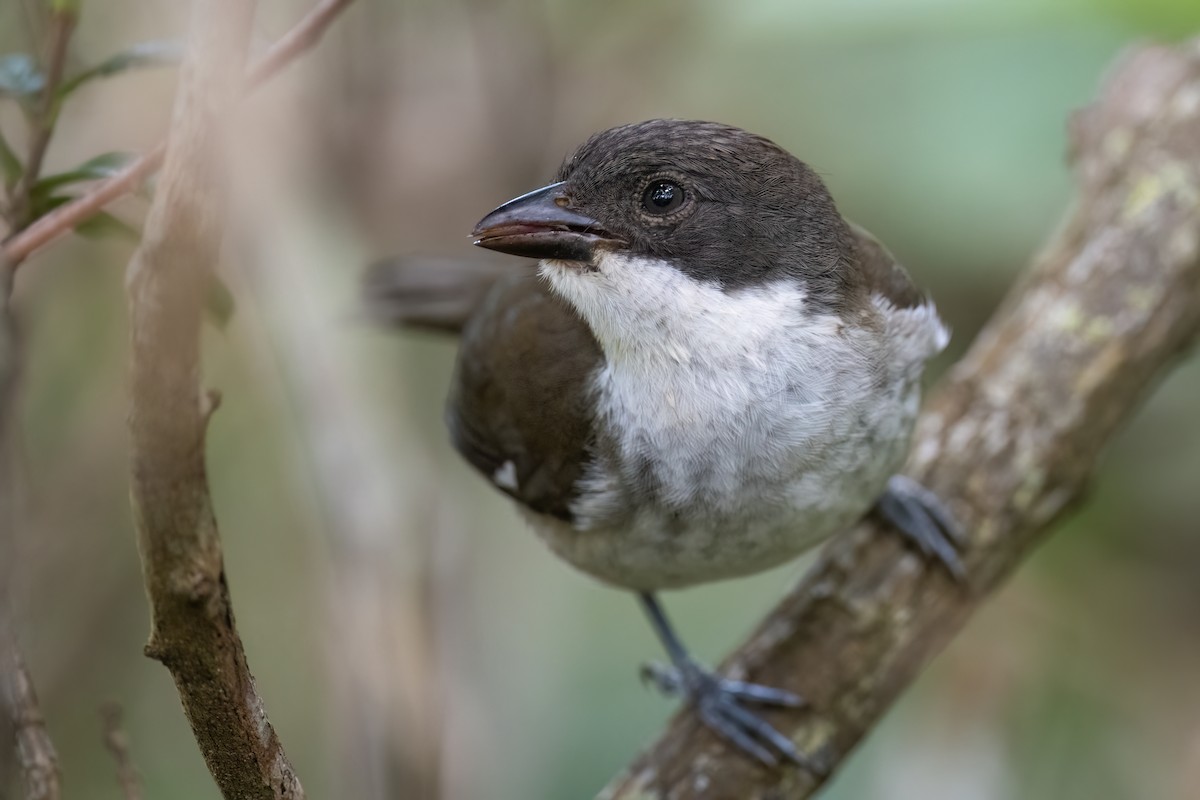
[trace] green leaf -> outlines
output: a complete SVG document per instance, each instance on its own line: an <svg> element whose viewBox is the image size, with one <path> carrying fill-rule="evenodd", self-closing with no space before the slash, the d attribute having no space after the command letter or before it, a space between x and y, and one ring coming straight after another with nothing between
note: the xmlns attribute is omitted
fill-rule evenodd
<svg viewBox="0 0 1200 800"><path fill-rule="evenodd" d="M118 237L137 242L140 238L140 232L134 227L111 214L101 211L75 227L75 233L88 238Z"/></svg>
<svg viewBox="0 0 1200 800"><path fill-rule="evenodd" d="M45 77L33 57L24 52L0 56L0 96L9 96L24 99L35 95L45 87Z"/></svg>
<svg viewBox="0 0 1200 800"><path fill-rule="evenodd" d="M136 154L125 152L109 152L97 156L67 171L46 176L41 179L34 185L33 192L35 198L49 196L59 188L76 183L106 178L119 172L136 158Z"/></svg>
<svg viewBox="0 0 1200 800"><path fill-rule="evenodd" d="M220 329L224 329L234 314L236 308L233 294L218 275L211 275L205 301L205 308L215 325Z"/></svg>
<svg viewBox="0 0 1200 800"><path fill-rule="evenodd" d="M142 235L136 227L107 212L101 211L75 226L74 232L84 237L94 239L116 237L136 242ZM32 197L32 219L35 220L75 198L69 195L44 195Z"/></svg>
<svg viewBox="0 0 1200 800"><path fill-rule="evenodd" d="M56 92L61 100L89 81L99 78L108 77L130 69L174 65L181 60L183 48L180 42L172 40L143 42L112 56L95 66L64 82Z"/></svg>
<svg viewBox="0 0 1200 800"><path fill-rule="evenodd" d="M24 168L20 160L7 143L1 130L0 133L0 174L6 187L14 186L23 174Z"/></svg>
<svg viewBox="0 0 1200 800"><path fill-rule="evenodd" d="M29 222L35 221L49 212L71 200L73 198L65 195L51 196L41 196L31 195L30 202L30 211Z"/></svg>

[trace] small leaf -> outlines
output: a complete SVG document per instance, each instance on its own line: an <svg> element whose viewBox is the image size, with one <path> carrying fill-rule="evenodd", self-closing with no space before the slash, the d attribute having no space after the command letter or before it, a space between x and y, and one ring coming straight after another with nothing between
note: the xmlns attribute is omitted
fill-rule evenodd
<svg viewBox="0 0 1200 800"><path fill-rule="evenodd" d="M13 187L20 178L24 170L22 163L7 143L1 130L0 133L0 177L3 177L5 187Z"/></svg>
<svg viewBox="0 0 1200 800"><path fill-rule="evenodd" d="M75 233L88 238L118 237L137 242L140 238L140 232L134 227L111 214L101 211L75 227Z"/></svg>
<svg viewBox="0 0 1200 800"><path fill-rule="evenodd" d="M127 152L109 152L97 156L67 171L46 176L36 183L33 190L35 197L48 196L59 188L76 183L109 177L119 172L136 158L135 154Z"/></svg>
<svg viewBox="0 0 1200 800"><path fill-rule="evenodd" d="M107 212L101 211L75 226L74 232L82 236L95 239L109 237L118 237L137 242L141 235L137 228ZM62 205L75 199L68 195L52 195L48 196L34 197L31 207L33 221Z"/></svg>
<svg viewBox="0 0 1200 800"><path fill-rule="evenodd" d="M211 275L205 301L205 308L215 325L220 329L224 329L234 314L236 306L232 292L218 275Z"/></svg>
<svg viewBox="0 0 1200 800"><path fill-rule="evenodd" d="M64 82L57 91L59 99L64 98L84 84L92 80L113 75L130 69L148 67L176 65L181 59L183 50L181 42L169 40L167 41L152 41L140 43L112 56L95 66Z"/></svg>
<svg viewBox="0 0 1200 800"><path fill-rule="evenodd" d="M10 96L20 98L32 97L42 90L45 84L45 77L32 56L23 52L0 56L0 96Z"/></svg>
<svg viewBox="0 0 1200 800"><path fill-rule="evenodd" d="M68 202L73 198L65 195L51 196L41 196L31 195L30 200L30 211L29 222L33 222L58 207Z"/></svg>

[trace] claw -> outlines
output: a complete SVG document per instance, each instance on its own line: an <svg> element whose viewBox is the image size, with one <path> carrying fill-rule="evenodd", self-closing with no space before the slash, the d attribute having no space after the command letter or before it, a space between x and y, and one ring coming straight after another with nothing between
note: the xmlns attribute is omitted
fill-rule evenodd
<svg viewBox="0 0 1200 800"><path fill-rule="evenodd" d="M671 658L672 666L650 664L642 666L641 677L669 696L682 695L695 707L701 719L710 730L769 768L778 765L780 755L792 763L819 774L824 772L801 757L793 742L765 721L745 708L743 703L788 708L803 706L803 698L784 690L723 678L703 668L692 659L675 633L656 597L651 593L639 593L639 599Z"/></svg>
<svg viewBox="0 0 1200 800"><path fill-rule="evenodd" d="M804 699L798 695L784 690L766 686L728 679L720 679L721 687L736 698L757 704L789 708L798 708L805 705Z"/></svg>
<svg viewBox="0 0 1200 800"><path fill-rule="evenodd" d="M701 719L709 729L715 732L724 739L766 766L773 767L778 764L778 759L766 748L757 742L745 731L736 725L728 724L722 716L717 713L715 709L707 707L700 707L699 712Z"/></svg>
<svg viewBox="0 0 1200 800"><path fill-rule="evenodd" d="M886 490L877 503L878 512L919 548L924 555L936 557L958 582L966 579L966 571L958 553L958 547L965 542L965 536L961 528L936 494L912 479L901 475L894 475L888 482Z"/></svg>
<svg viewBox="0 0 1200 800"><path fill-rule="evenodd" d="M798 766L808 766L791 740L743 705L749 703L767 706L794 708L804 705L803 699L791 692L741 681L721 678L692 662L682 668L658 664L643 665L641 677L669 696L683 695L695 706L702 721L716 734L765 765L776 766L780 756Z"/></svg>

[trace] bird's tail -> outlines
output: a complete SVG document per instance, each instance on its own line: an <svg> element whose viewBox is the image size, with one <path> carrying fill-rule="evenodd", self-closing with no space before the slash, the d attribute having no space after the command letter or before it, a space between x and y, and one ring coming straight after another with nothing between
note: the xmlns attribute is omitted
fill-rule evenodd
<svg viewBox="0 0 1200 800"><path fill-rule="evenodd" d="M430 256L401 256L378 261L366 270L363 281L364 304L370 319L383 324L457 334L484 299L497 280L514 273L514 266L511 261L500 263L483 260L469 260Z"/></svg>

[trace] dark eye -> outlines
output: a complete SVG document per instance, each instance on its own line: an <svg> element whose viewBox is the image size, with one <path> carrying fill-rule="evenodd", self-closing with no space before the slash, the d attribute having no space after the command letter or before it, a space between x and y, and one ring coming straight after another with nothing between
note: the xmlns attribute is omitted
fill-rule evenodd
<svg viewBox="0 0 1200 800"><path fill-rule="evenodd" d="M665 215L679 208L684 200L684 190L675 183L664 180L658 180L651 183L644 192L642 199L643 208L649 213L655 215Z"/></svg>

